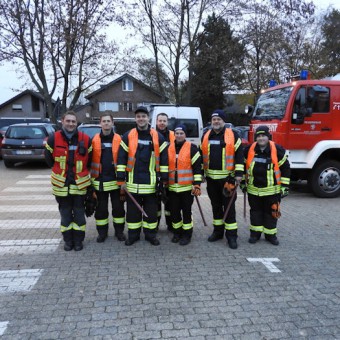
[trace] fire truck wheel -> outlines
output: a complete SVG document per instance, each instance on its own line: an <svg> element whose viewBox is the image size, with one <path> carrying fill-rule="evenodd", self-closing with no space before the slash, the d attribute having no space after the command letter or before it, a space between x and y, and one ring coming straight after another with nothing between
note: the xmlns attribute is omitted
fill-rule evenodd
<svg viewBox="0 0 340 340"><path fill-rule="evenodd" d="M340 195L340 162L336 161L325 161L325 162L318 164L313 170L311 175L309 184L313 192L317 197L326 198L331 198L336 197Z"/></svg>

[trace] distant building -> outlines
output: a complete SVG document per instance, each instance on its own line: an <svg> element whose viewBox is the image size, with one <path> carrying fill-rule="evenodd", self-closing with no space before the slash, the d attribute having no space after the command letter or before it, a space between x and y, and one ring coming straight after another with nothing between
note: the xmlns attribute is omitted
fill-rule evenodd
<svg viewBox="0 0 340 340"><path fill-rule="evenodd" d="M165 101L161 94L142 82L130 75L126 73L124 75L107 84L102 86L97 90L84 97L89 101L83 105L79 106L75 109L79 122L94 122L98 121L101 114L105 111L111 111L114 117L127 118L134 117L134 111L138 105L143 105L147 106L153 103L164 103Z"/></svg>
<svg viewBox="0 0 340 340"><path fill-rule="evenodd" d="M22 117L43 118L47 118L48 116L45 104L44 97L37 92L30 90L26 90L5 102L0 105L0 117Z"/></svg>

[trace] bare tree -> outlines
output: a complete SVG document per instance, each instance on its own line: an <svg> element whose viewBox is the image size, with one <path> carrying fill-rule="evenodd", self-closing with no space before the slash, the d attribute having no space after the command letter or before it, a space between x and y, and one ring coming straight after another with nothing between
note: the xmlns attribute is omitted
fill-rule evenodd
<svg viewBox="0 0 340 340"><path fill-rule="evenodd" d="M114 1L106 0L61 0L57 1L49 0L8 0L0 2L0 38L3 42L0 47L0 61L11 61L23 66L38 92L44 96L48 114L52 119L53 103L52 97L60 90L62 94L61 107L62 112L75 106L81 94L89 88L115 72L121 61L118 57L118 49L114 42L109 41L104 30L115 18L115 8L119 0Z"/></svg>

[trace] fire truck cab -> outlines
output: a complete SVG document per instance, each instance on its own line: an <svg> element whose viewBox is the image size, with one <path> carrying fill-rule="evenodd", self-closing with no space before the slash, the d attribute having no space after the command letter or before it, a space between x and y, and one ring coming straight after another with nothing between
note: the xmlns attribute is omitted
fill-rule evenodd
<svg viewBox="0 0 340 340"><path fill-rule="evenodd" d="M293 82L272 87L264 91L260 96L254 109L248 105L245 110L252 113L249 136L250 143L254 140L254 132L259 125L267 125L271 132L273 141L283 146L288 152L292 173L292 180L307 180L314 194L319 197L332 198L340 195L340 81L330 80L306 80L291 81Z"/></svg>

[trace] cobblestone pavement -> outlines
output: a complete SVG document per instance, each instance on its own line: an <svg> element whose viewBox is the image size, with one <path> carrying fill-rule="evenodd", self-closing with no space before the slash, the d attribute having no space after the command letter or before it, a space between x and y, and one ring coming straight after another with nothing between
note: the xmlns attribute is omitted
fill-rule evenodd
<svg viewBox="0 0 340 340"><path fill-rule="evenodd" d="M282 204L282 217L279 222L279 246L275 247L262 240L254 245L248 243L248 223L243 220L243 195L239 192L237 203L239 230L239 247L236 251L228 248L225 240L208 244L207 238L211 232L212 215L209 200L204 191L200 199L209 227L204 227L195 202L193 212L195 224L192 242L184 247L170 242L171 237L162 222L159 234L161 245L157 248L142 240L129 248L113 238L113 228L110 229L110 236L103 245L95 242L96 235L94 218L88 219L84 250L80 252L64 252L61 241L57 205L51 194L48 177L50 170L41 165L25 165L7 170L0 161L0 339L193 339L197 340L228 339L340 339L340 252L339 199L316 199L302 186L295 188Z"/></svg>

